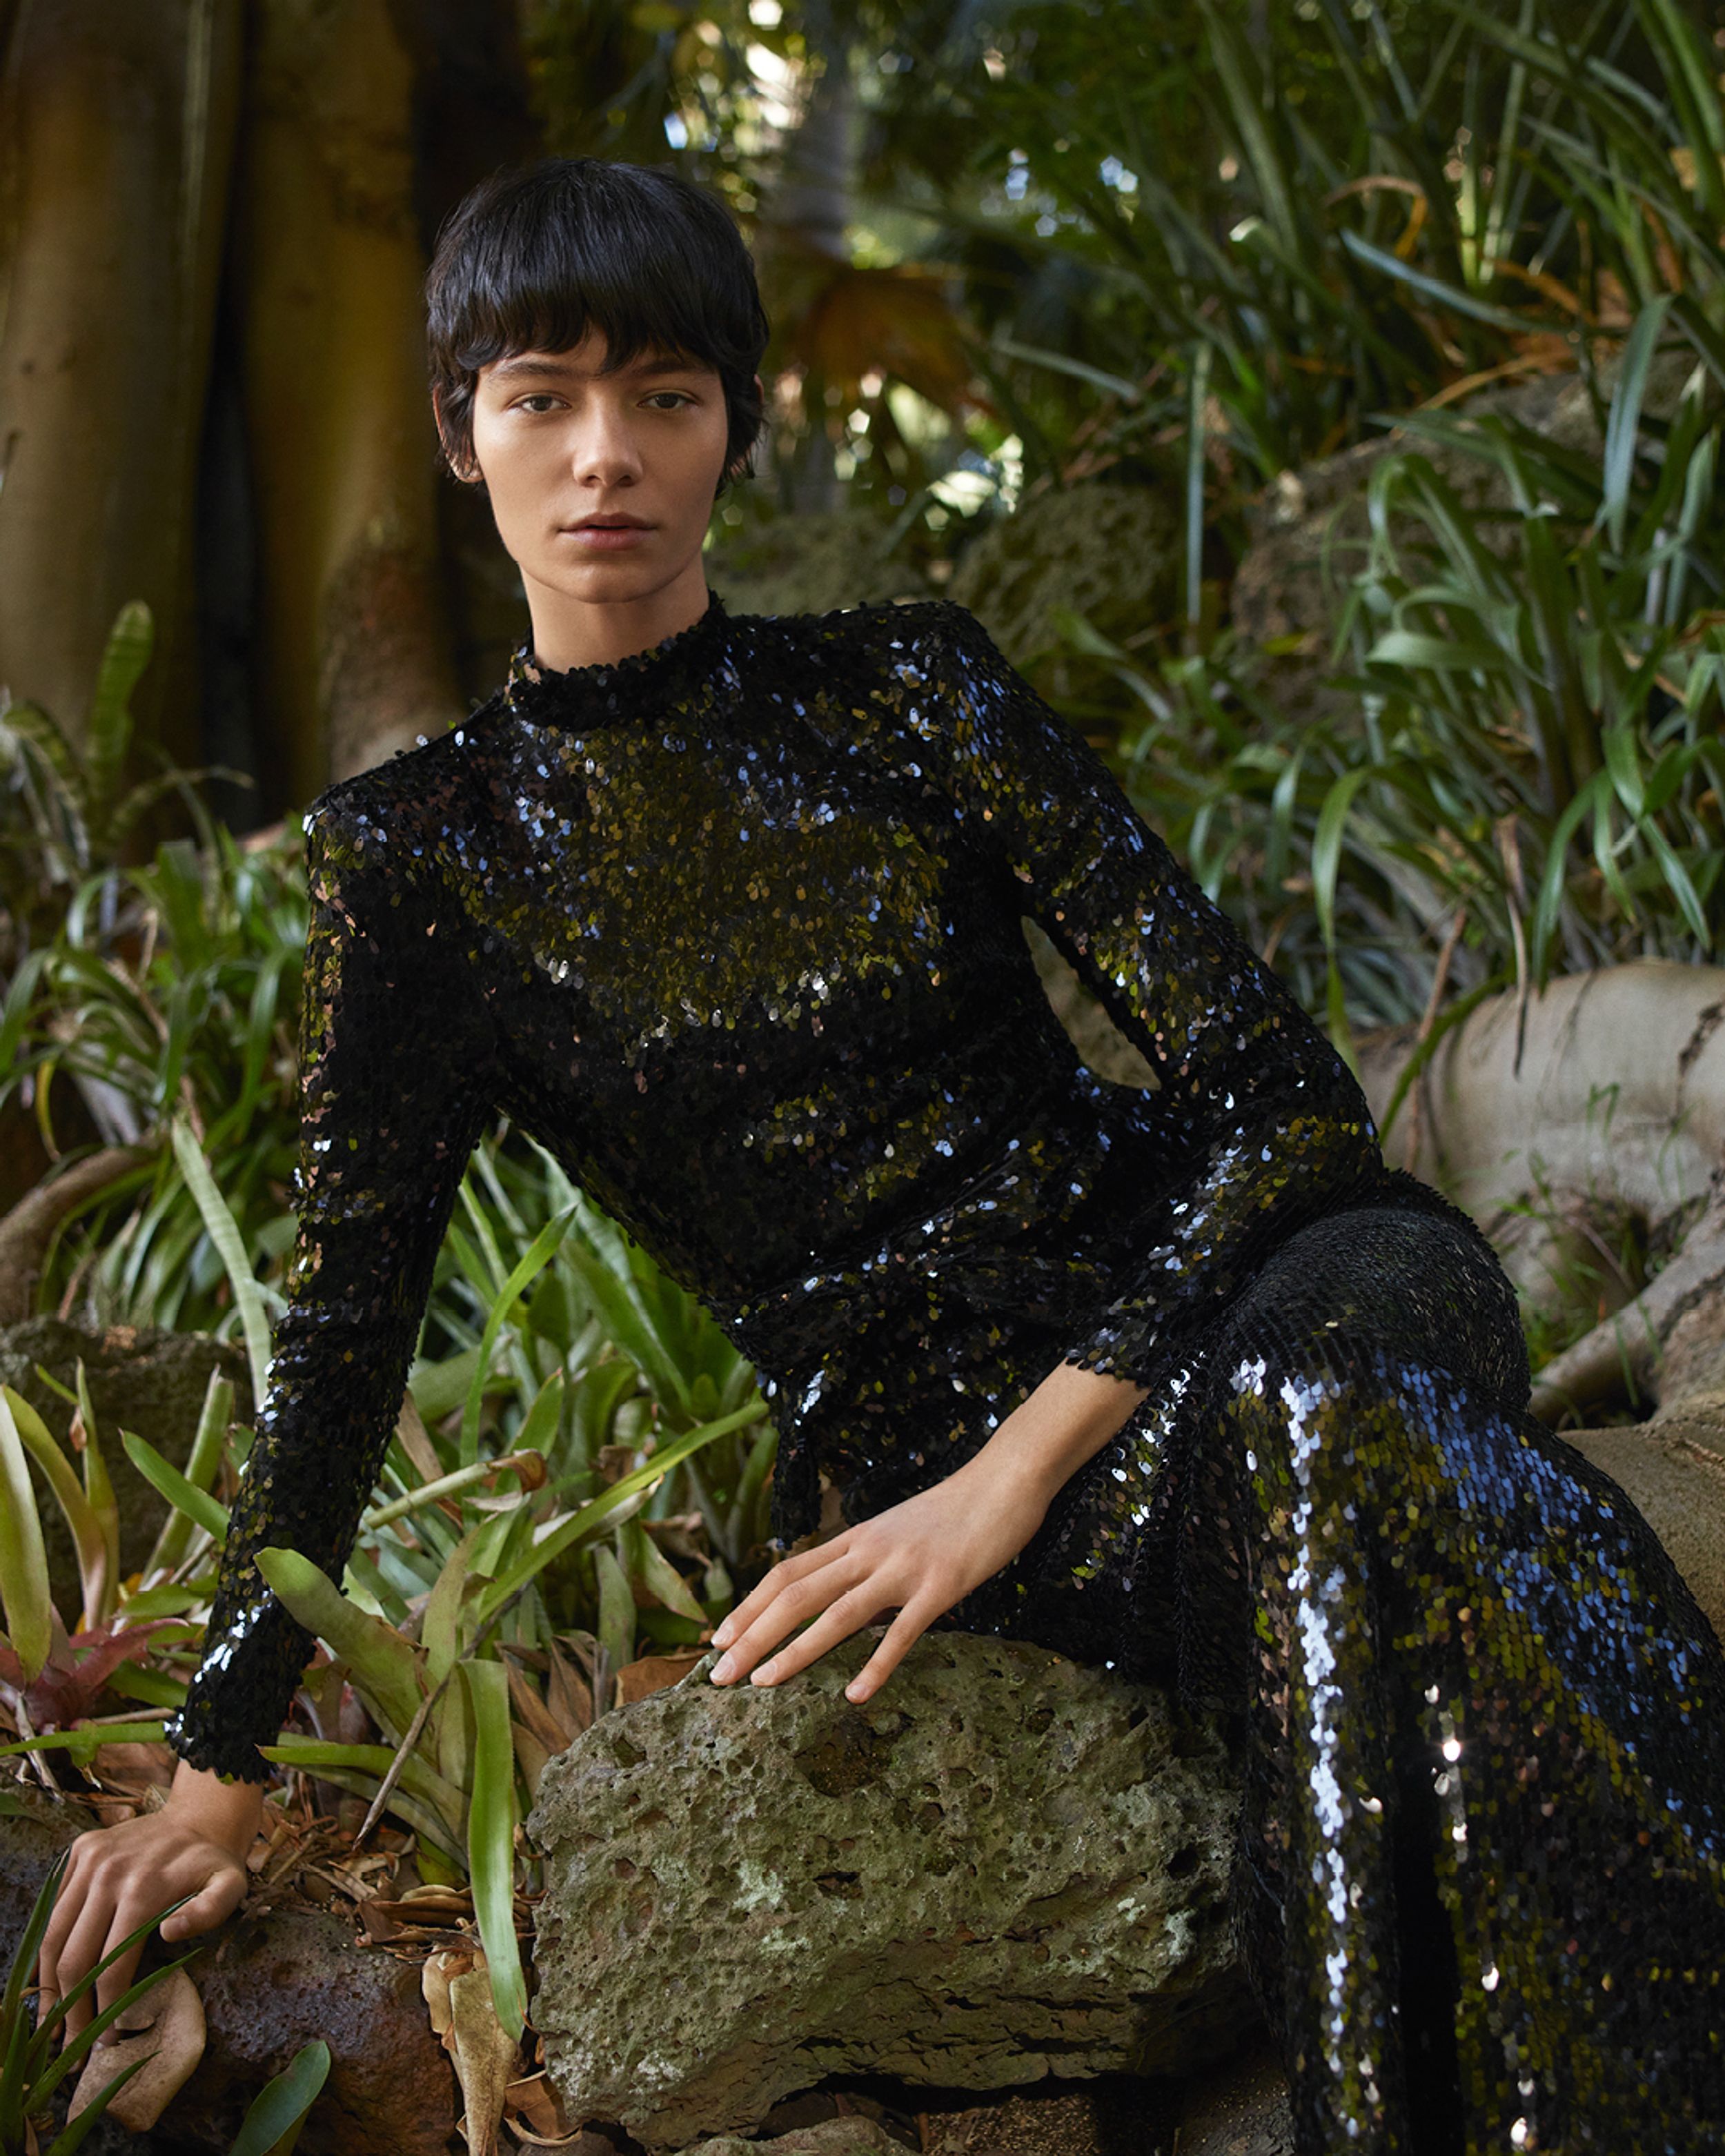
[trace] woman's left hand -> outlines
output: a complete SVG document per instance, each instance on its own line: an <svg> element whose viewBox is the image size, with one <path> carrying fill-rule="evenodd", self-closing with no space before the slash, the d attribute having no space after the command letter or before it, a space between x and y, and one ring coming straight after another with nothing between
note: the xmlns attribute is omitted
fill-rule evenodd
<svg viewBox="0 0 1725 2156"><path fill-rule="evenodd" d="M983 1466L979 1457L966 1462L941 1482L776 1565L716 1630L712 1644L727 1650L711 1674L715 1683L732 1682L752 1671L755 1684L770 1685L804 1668L842 1640L891 1614L893 1620L876 1650L846 1688L846 1697L860 1703L877 1691L928 1625L1009 1562L1028 1543L1045 1516L1049 1499L1038 1483ZM798 1626L812 1620L787 1648L761 1661Z"/></svg>

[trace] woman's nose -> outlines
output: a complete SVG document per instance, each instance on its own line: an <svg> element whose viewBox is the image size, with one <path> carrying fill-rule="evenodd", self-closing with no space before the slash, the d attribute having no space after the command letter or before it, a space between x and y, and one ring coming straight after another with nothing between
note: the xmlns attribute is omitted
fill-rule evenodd
<svg viewBox="0 0 1725 2156"><path fill-rule="evenodd" d="M589 415L579 433L573 461L577 477L605 485L633 480L640 475L641 459L633 429L620 414L601 413Z"/></svg>

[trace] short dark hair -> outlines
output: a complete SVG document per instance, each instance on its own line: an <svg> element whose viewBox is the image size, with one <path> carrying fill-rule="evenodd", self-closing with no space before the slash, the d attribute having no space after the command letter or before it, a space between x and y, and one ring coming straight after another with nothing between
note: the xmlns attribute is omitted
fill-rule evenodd
<svg viewBox="0 0 1725 2156"><path fill-rule="evenodd" d="M495 360L525 350L567 351L596 327L607 341L606 372L618 372L644 352L660 350L716 370L722 385L729 423L721 495L735 468L750 457L762 426L762 403L753 382L771 332L750 254L730 210L718 198L670 168L580 156L543 160L491 173L457 206L442 226L425 285L429 374L442 417L443 462L458 476L473 463L472 408L480 369Z"/></svg>

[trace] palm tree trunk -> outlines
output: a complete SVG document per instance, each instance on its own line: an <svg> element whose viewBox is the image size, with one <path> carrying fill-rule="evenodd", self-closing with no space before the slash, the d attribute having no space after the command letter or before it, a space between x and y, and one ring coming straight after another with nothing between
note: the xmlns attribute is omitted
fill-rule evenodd
<svg viewBox="0 0 1725 2156"><path fill-rule="evenodd" d="M197 469L242 66L242 13L224 0L8 0L0 12L5 64L0 114L0 679L15 696L39 701L78 737L111 623L126 600L145 599L157 619L157 652L132 700L138 737L187 762L198 758L199 701L191 572Z"/></svg>
<svg viewBox="0 0 1725 2156"><path fill-rule="evenodd" d="M261 722L285 748L286 783L297 802L465 715L455 677L437 532L435 448L424 346L423 257L413 207L413 66L383 0L262 0L237 228L239 258L247 267L243 331L248 421L258 527L259 702Z"/></svg>

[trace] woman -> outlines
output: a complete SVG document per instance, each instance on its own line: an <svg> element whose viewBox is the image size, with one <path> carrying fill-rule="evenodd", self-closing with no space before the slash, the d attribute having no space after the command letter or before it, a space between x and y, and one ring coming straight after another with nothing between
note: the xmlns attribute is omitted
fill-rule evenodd
<svg viewBox="0 0 1725 2156"><path fill-rule="evenodd" d="M397 1413L438 1250L471 1145L500 1108L533 1134L711 1310L758 1368L779 1427L773 1523L780 1548L815 1528L824 1469L847 1524L781 1561L721 1627L716 1682L776 1682L893 1612L850 1696L866 1701L929 1625L1001 1631L1144 1676L1238 1715L1245 1784L1234 1914L1240 1953L1288 2062L1300 2151L1691 2151L1717 2145L1725 1952L1725 1658L1658 1543L1617 1486L1533 1419L1513 1292L1471 1222L1381 1158L1363 1098L1337 1055L964 610L940 601L810 616L732 618L706 588L700 552L716 491L744 462L760 424L764 321L742 240L718 203L668 173L578 159L493 178L451 220L429 278L434 406L452 470L486 490L533 621L502 688L452 732L326 791L310 812L300 1233L268 1400L224 1553L206 1660L170 1735L182 1762L163 1811L80 1840L42 1961L50 1993L180 1892L196 1894L163 1934L205 1930L239 1902L270 1742L311 1646L250 1566L258 1548L290 1543L339 1576ZM1028 915L1055 940L1157 1074L1142 1092L1092 1077L1050 1013L1021 930Z"/></svg>

